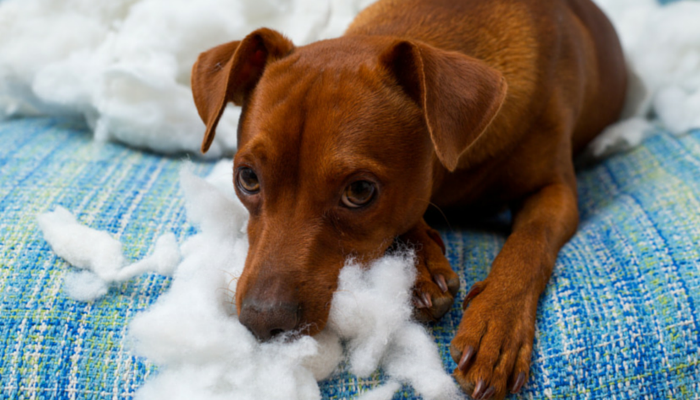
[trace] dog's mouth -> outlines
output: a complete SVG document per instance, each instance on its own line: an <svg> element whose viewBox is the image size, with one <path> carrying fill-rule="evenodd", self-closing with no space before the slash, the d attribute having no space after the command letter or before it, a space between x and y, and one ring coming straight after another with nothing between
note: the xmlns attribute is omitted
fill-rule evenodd
<svg viewBox="0 0 700 400"><path fill-rule="evenodd" d="M247 281L243 293L240 299L239 320L260 342L277 341L287 342L295 340L303 336L314 336L324 330L328 322L340 272L345 264L355 264L368 265L375 260L383 257L403 254L412 249L412 245L395 236L382 241L372 254L366 254L364 257L356 254L344 257L335 273L328 272L322 281L317 274L311 274L320 280L297 282L277 276L273 278L267 277L255 282Z"/></svg>

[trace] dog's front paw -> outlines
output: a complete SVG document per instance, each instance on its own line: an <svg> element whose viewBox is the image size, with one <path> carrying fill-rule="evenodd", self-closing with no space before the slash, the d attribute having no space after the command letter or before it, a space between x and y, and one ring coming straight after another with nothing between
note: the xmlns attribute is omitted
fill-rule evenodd
<svg viewBox="0 0 700 400"><path fill-rule="evenodd" d="M461 322L457 333L451 344L451 354L458 366L454 372L454 376L464 391L476 400L489 399L503 399L508 392L517 393L527 381L533 342L537 296L527 290L516 293L510 292L496 283L487 280L475 284L468 293L464 303L467 308Z"/></svg>
<svg viewBox="0 0 700 400"><path fill-rule="evenodd" d="M458 274L454 272L445 256L445 246L438 232L423 222L400 238L415 247L417 259L417 276L413 291L414 318L423 322L433 322L441 318L451 307L460 285Z"/></svg>

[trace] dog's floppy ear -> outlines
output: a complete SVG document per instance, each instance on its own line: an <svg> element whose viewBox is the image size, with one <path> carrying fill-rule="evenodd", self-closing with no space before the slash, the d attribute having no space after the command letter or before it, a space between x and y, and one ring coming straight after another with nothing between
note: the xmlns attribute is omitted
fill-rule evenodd
<svg viewBox="0 0 700 400"><path fill-rule="evenodd" d="M394 77L405 93L422 108L428 129L437 155L442 164L450 171L455 171L461 154L484 132L498 112L505 99L507 89L507 85L501 73L480 60L455 52L441 50L425 44L414 43L409 41L395 42L379 59Z"/></svg>
<svg viewBox="0 0 700 400"><path fill-rule="evenodd" d="M243 105L261 77L267 64L271 62L284 57L293 51L294 45L280 33L263 27L253 32L241 41L230 42L213 48L201 54L194 65L191 76L191 83L195 104L201 118L206 125L206 130L201 149L204 154L208 150L214 138L217 125L226 105L230 101L237 105Z"/></svg>

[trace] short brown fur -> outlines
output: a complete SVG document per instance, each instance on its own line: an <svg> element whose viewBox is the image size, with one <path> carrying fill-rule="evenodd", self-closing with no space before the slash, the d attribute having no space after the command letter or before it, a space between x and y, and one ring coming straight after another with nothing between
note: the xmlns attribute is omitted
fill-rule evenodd
<svg viewBox="0 0 700 400"><path fill-rule="evenodd" d="M509 204L513 210L512 231L485 280L474 285L465 298L465 313L451 347L457 382L475 398L504 398L508 391L518 392L528 377L537 302L549 279L559 250L576 231L578 216L573 156L621 113L626 85L624 61L617 36L602 12L589 0L381 0L360 13L343 37L297 47L275 31L261 28L239 42L231 42L203 53L193 68L192 81L195 102L207 129L202 149L207 151L225 104L230 101L243 106L234 166L236 181L245 167L251 169L259 181L259 192L249 193L236 184L238 196L251 213L248 228L250 247L244 271L238 282L236 300L241 321L264 340L278 331L296 329L312 335L324 328L340 269L349 255L366 262L382 255L397 239L415 246L418 256L415 296L416 316L424 320L439 319L451 306L460 281L447 262L441 238L422 218L430 203L451 209L474 210ZM367 206L351 209L343 204L348 186L357 181L371 182L376 191Z"/></svg>

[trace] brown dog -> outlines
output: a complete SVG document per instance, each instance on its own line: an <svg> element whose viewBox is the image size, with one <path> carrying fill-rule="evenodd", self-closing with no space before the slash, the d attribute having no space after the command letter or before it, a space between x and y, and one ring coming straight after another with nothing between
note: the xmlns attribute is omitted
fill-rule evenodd
<svg viewBox="0 0 700 400"><path fill-rule="evenodd" d="M456 363L455 378L475 398L503 398L509 389L517 393L528 378L537 303L551 273L559 250L575 232L578 221L576 186L572 157L619 114L624 100L626 77L623 56L614 29L599 9L589 0L381 0L361 13L343 37L298 48L276 31L261 28L240 41L224 44L201 54L193 69L192 84L197 110L207 126L202 151L207 151L227 101L243 106L238 133L239 149L234 160L234 183L238 196L250 213L248 232L250 247L244 271L237 284L236 302L241 321L263 341L282 331L298 330L312 335L324 328L340 269L349 255L366 261L381 256L398 237L416 246L419 258L414 302L424 319L439 318L450 308L460 281L447 262L439 235L422 220L430 201L438 206L474 209L501 203L513 207L512 231L485 281L476 283L466 295L467 308L451 348Z"/></svg>

